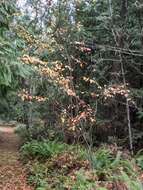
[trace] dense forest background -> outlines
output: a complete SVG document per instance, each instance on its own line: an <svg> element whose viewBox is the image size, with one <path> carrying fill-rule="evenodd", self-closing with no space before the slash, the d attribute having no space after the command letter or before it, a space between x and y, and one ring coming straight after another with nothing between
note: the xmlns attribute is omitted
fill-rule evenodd
<svg viewBox="0 0 143 190"><path fill-rule="evenodd" d="M18 0L2 0L0 4L0 114L1 120L15 120L24 125L26 130L23 134L29 139L41 140L44 139L57 139L68 144L80 144L87 147L89 150L102 144L115 145L124 149L128 149L132 154L142 149L143 145L143 37L143 6L142 1L128 0L56 0Z"/></svg>
<svg viewBox="0 0 143 190"><path fill-rule="evenodd" d="M142 120L143 116L142 105L143 90L142 55L142 4L133 1L127 2L126 0L114 2L110 1L59 1L55 2L49 1L21 1L17 2L17 6L7 1L1 2L1 57L0 82L1 88L0 92L1 96L1 117L18 120L27 124L27 127L33 127L38 121L42 120L47 128L52 127L53 130L61 132L64 137L68 141L83 140L83 136L88 141L92 139L92 143L96 145L96 141L111 142L113 141L118 143L119 138L124 143L128 142L131 148L137 148L142 145Z"/></svg>

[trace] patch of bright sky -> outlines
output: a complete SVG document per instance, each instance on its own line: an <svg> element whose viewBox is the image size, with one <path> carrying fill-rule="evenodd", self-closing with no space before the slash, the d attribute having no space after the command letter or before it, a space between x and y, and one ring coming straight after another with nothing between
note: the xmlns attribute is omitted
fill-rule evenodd
<svg viewBox="0 0 143 190"><path fill-rule="evenodd" d="M18 0L18 4L20 7L24 7L25 3L26 5L26 0Z"/></svg>
<svg viewBox="0 0 143 190"><path fill-rule="evenodd" d="M30 4L27 3L27 0L18 0L17 2L18 6L24 14L25 11L28 13L32 16L33 16L32 10L33 11L32 7L28 5ZM47 0L40 0L41 6L42 4L41 9L42 7L41 12L43 10L44 12L44 6L48 5L47 4ZM59 0L53 0L54 4L55 3Z"/></svg>
<svg viewBox="0 0 143 190"><path fill-rule="evenodd" d="M18 5L22 8L24 8L25 4L26 6L26 1L28 0L18 0ZM41 2L46 3L47 0L44 0ZM59 0L54 0L52 1L57 2Z"/></svg>
<svg viewBox="0 0 143 190"><path fill-rule="evenodd" d="M18 0L18 5L21 10L21 12L25 13L25 12L29 14L31 18L34 18L35 16L35 12L33 12L33 8L30 6L29 5L27 2L27 0ZM73 14L75 9L73 5L74 5L74 1L75 0L69 2L69 12L71 15L70 14L71 22L74 23L74 16L71 14ZM43 6L41 8L40 14L45 11L45 7L43 7L47 5L47 0L40 0L40 2L41 2ZM56 3L59 1L57 0L53 0L54 3Z"/></svg>

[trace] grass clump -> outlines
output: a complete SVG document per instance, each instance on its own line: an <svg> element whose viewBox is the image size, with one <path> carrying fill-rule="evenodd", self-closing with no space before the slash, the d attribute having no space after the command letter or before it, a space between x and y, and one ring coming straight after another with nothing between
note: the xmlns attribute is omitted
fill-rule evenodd
<svg viewBox="0 0 143 190"><path fill-rule="evenodd" d="M53 155L57 155L56 154L60 153L66 149L66 145L62 143L58 143L55 141L39 141L33 140L33 141L25 143L22 147L21 149L22 157L22 158L26 160L29 159L36 159L41 160L39 159L44 160L49 158Z"/></svg>

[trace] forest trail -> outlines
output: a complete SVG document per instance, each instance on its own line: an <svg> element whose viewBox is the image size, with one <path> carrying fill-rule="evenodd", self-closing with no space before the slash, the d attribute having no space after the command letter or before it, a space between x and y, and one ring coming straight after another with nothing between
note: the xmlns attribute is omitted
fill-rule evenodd
<svg viewBox="0 0 143 190"><path fill-rule="evenodd" d="M27 185L26 180L26 173L22 165L19 160L19 155L18 148L20 145L20 140L18 136L14 133L15 128L13 127L8 127L0 126L0 190L32 190L32 188Z"/></svg>

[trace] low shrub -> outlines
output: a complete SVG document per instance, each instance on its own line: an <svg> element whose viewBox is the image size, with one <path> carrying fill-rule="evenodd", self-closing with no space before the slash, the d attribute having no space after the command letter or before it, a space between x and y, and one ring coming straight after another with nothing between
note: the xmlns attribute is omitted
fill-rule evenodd
<svg viewBox="0 0 143 190"><path fill-rule="evenodd" d="M29 132L26 127L27 126L23 124L19 124L19 126L18 124L15 130L15 133L20 137L24 145L24 143L31 140L31 136Z"/></svg>
<svg viewBox="0 0 143 190"><path fill-rule="evenodd" d="M23 124L19 124L16 129L15 132L20 136L24 143L25 142L26 142L34 140L42 140L46 138L46 139L49 138L48 132L47 131L44 126L45 125L43 125L39 123L40 124L36 124L32 126L29 128L25 127L27 126Z"/></svg>
<svg viewBox="0 0 143 190"><path fill-rule="evenodd" d="M45 165L37 161L33 163L32 168L31 165L29 163L26 165L29 172L29 177L28 182L33 185L36 189L37 190L46 190L48 185L45 179L45 177L47 174L47 170Z"/></svg>

